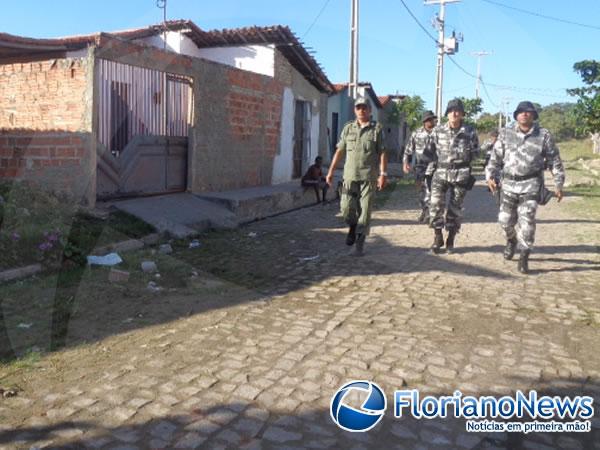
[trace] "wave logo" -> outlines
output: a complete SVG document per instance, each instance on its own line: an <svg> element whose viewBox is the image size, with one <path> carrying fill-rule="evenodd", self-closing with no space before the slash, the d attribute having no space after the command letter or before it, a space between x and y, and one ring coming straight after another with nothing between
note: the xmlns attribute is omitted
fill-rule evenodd
<svg viewBox="0 0 600 450"><path fill-rule="evenodd" d="M332 399L330 407L330 414L334 422L341 428L347 431L354 432L364 432L370 430L380 421L383 416L387 406L387 401L382 389L375 383L368 381L356 380L346 384L339 389ZM361 395L361 398L366 395L366 398L359 409L344 403L344 399L352 393Z"/></svg>

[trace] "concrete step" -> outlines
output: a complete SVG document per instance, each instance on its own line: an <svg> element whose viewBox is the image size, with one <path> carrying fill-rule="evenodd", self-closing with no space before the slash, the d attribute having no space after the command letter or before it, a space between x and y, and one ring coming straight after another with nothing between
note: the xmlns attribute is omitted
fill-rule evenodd
<svg viewBox="0 0 600 450"><path fill-rule="evenodd" d="M207 200L226 207L235 214L240 223L244 223L275 215L284 212L315 204L316 200L314 190L303 188L300 184L300 179L289 182L270 186L264 186L219 192L198 194L199 199ZM330 189L327 193L327 201L335 198L335 189Z"/></svg>
<svg viewBox="0 0 600 450"><path fill-rule="evenodd" d="M116 201L112 204L116 208L133 215L155 227L159 233L167 233L177 238L184 238L194 235L211 228L234 228L239 225L239 221L233 213L224 206L197 197L188 193L173 194Z"/></svg>

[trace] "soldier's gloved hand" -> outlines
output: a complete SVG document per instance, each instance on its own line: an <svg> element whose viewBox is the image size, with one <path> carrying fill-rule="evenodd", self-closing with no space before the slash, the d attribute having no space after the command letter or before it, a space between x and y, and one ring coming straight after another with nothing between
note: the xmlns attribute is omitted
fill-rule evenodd
<svg viewBox="0 0 600 450"><path fill-rule="evenodd" d="M555 192L555 196L557 197L557 201L560 202L562 200L563 196L563 191L560 189L556 189Z"/></svg>
<svg viewBox="0 0 600 450"><path fill-rule="evenodd" d="M496 181L492 178L491 177L488 181L487 179L487 184L492 194L496 194L495 193L497 189L497 185Z"/></svg>

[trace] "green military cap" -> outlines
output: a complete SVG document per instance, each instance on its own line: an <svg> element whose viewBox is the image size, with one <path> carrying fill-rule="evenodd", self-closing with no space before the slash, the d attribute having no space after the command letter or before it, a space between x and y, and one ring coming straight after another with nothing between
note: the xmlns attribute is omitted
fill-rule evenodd
<svg viewBox="0 0 600 450"><path fill-rule="evenodd" d="M371 107L370 103L366 97L360 96L355 100L354 105L355 107L361 105L365 105L369 108L371 108Z"/></svg>

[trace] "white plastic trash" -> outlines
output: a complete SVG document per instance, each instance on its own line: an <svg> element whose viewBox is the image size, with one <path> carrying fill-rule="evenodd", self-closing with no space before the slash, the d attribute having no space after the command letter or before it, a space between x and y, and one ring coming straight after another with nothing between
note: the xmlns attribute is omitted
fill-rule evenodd
<svg viewBox="0 0 600 450"><path fill-rule="evenodd" d="M87 261L88 265L113 266L119 264L123 261L120 256L116 253L110 253L103 256L97 256L91 255L87 256Z"/></svg>

